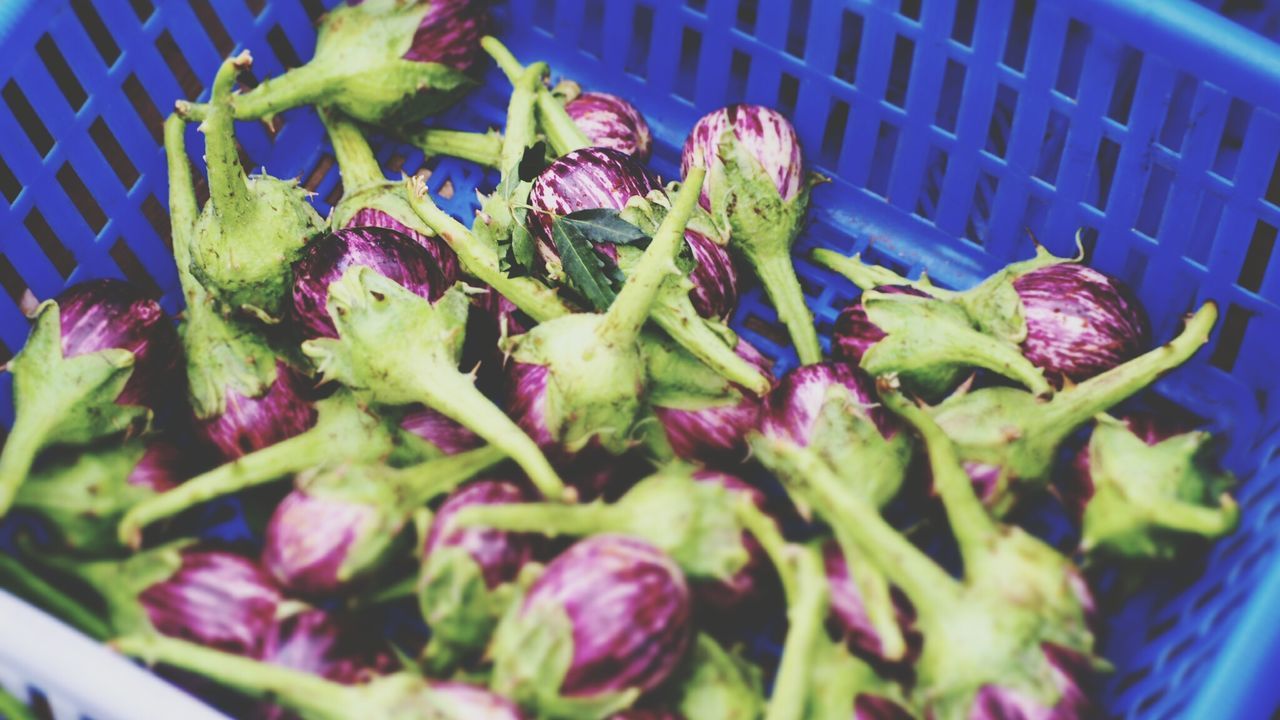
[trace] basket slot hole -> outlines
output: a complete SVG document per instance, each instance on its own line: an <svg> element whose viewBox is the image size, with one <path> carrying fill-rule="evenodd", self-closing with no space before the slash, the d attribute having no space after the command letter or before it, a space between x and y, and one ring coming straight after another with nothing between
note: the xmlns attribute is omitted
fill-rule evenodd
<svg viewBox="0 0 1280 720"><path fill-rule="evenodd" d="M1145 636L1145 643L1150 644L1178 625L1179 617L1175 615L1162 619L1149 627Z"/></svg>
<svg viewBox="0 0 1280 720"><path fill-rule="evenodd" d="M170 218L165 206L154 195L148 195L141 204L141 212L158 236L171 251L172 249L172 240L170 222Z"/></svg>
<svg viewBox="0 0 1280 720"><path fill-rule="evenodd" d="M998 85L993 111L990 118L985 147L985 151L1003 159L1008 151L1008 144L1018 100L1018 95L1014 89L1002 83Z"/></svg>
<svg viewBox="0 0 1280 720"><path fill-rule="evenodd" d="M24 297L29 290L28 285L4 254L0 253L0 285L16 306L21 305Z"/></svg>
<svg viewBox="0 0 1280 720"><path fill-rule="evenodd" d="M1195 645L1198 638L1194 636L1185 638L1172 647L1166 655L1166 662L1171 663L1177 662L1189 649Z"/></svg>
<svg viewBox="0 0 1280 720"><path fill-rule="evenodd" d="M1143 680L1150 676L1152 669L1148 666L1127 674L1116 684L1114 691L1115 695L1119 696L1131 689Z"/></svg>
<svg viewBox="0 0 1280 720"><path fill-rule="evenodd" d="M1280 155L1278 153L1272 174L1266 191L1264 195L1265 200L1273 205L1280 207Z"/></svg>
<svg viewBox="0 0 1280 720"><path fill-rule="evenodd" d="M1018 0L1015 4L1002 62L1005 66L1018 71L1022 71L1024 67L1031 30L1035 4L1035 0Z"/></svg>
<svg viewBox="0 0 1280 720"><path fill-rule="evenodd" d="M77 264L74 256L61 242L38 209L33 208L24 220L24 225L60 275L65 279L75 270Z"/></svg>
<svg viewBox="0 0 1280 720"><path fill-rule="evenodd" d="M910 19L918 21L921 16L921 0L900 0L899 7L899 14Z"/></svg>
<svg viewBox="0 0 1280 720"><path fill-rule="evenodd" d="M581 48L593 57L599 58L603 52L604 20L604 0L589 0L583 3L583 30L581 34Z"/></svg>
<svg viewBox="0 0 1280 720"><path fill-rule="evenodd" d="M788 346L791 341L783 328L774 326L758 316L752 315L747 317L743 324L748 330L759 335L775 345Z"/></svg>
<svg viewBox="0 0 1280 720"><path fill-rule="evenodd" d="M791 4L790 21L785 49L788 54L798 58L803 58L805 53L807 36L811 5L811 0L792 0Z"/></svg>
<svg viewBox="0 0 1280 720"><path fill-rule="evenodd" d="M54 139L37 114L20 87L13 80L9 80L0 92L0 96L13 114L39 154L43 157L47 155L54 145Z"/></svg>
<svg viewBox="0 0 1280 720"><path fill-rule="evenodd" d="M915 213L919 217L932 221L935 216L948 163L948 154L942 149L933 145L928 153L924 186L919 196Z"/></svg>
<svg viewBox="0 0 1280 720"><path fill-rule="evenodd" d="M879 127L877 139L869 175L866 186L868 190L883 198L887 196L887 187L900 134L899 128L891 123L882 121Z"/></svg>
<svg viewBox="0 0 1280 720"><path fill-rule="evenodd" d="M534 26L548 31L552 30L552 22L554 18L555 10L555 0L536 0L534 5L533 24Z"/></svg>
<svg viewBox="0 0 1280 720"><path fill-rule="evenodd" d="M131 188L140 174L103 119L99 116L92 124L89 129L89 133L94 142L125 188Z"/></svg>
<svg viewBox="0 0 1280 720"><path fill-rule="evenodd" d="M625 70L632 75L643 78L646 68L652 35L654 18L654 10L646 5L636 5L632 20L632 35Z"/></svg>
<svg viewBox="0 0 1280 720"><path fill-rule="evenodd" d="M701 13L705 13L707 4L707 0L687 0L686 6L695 11Z"/></svg>
<svg viewBox="0 0 1280 720"><path fill-rule="evenodd" d="M847 126L850 108L848 102L834 98L826 120L821 147L821 157L823 162L833 166L838 160L842 151L844 137Z"/></svg>
<svg viewBox="0 0 1280 720"><path fill-rule="evenodd" d="M131 74L123 85L124 92L137 114L149 131L157 145L163 144L163 127L164 119L149 95L145 90L136 75Z"/></svg>
<svg viewBox="0 0 1280 720"><path fill-rule="evenodd" d="M914 44L909 38L899 35L895 39L889 78L885 98L890 103L899 107L904 107L908 90L913 61Z"/></svg>
<svg viewBox="0 0 1280 720"><path fill-rule="evenodd" d="M321 183L325 177L335 166L335 160L333 156L327 153L323 153L320 157L316 164L306 177L302 184L308 191L314 192Z"/></svg>
<svg viewBox="0 0 1280 720"><path fill-rule="evenodd" d="M73 0L71 6L74 13L97 51L103 59L107 66L111 66L120 55L119 47L101 19L91 0ZM149 10L145 16L138 14L141 20L150 15Z"/></svg>
<svg viewBox="0 0 1280 720"><path fill-rule="evenodd" d="M1050 185L1056 185L1058 175L1060 168L1069 126L1068 118L1063 114L1057 111L1050 111L1045 133L1040 150L1039 157L1034 175Z"/></svg>
<svg viewBox="0 0 1280 720"><path fill-rule="evenodd" d="M1159 233L1174 175L1172 171L1159 165L1152 167L1141 207L1134 225L1135 229L1154 239Z"/></svg>
<svg viewBox="0 0 1280 720"><path fill-rule="evenodd" d="M957 0L951 35L953 40L966 46L972 45L977 11L977 0Z"/></svg>
<svg viewBox="0 0 1280 720"><path fill-rule="evenodd" d="M1267 272L1277 238L1277 228L1260 219L1256 224L1250 243L1238 280L1240 286L1253 292L1258 292Z"/></svg>
<svg viewBox="0 0 1280 720"><path fill-rule="evenodd" d="M341 181L340 181L335 184L333 189L325 196L324 201L331 207L332 207L338 204L342 198L344 190Z"/></svg>
<svg viewBox="0 0 1280 720"><path fill-rule="evenodd" d="M1043 199L1033 194L1028 197L1027 205L1021 223L1022 227L1027 228L1034 235L1043 233L1048 215L1050 203Z"/></svg>
<svg viewBox="0 0 1280 720"><path fill-rule="evenodd" d="M1232 370L1242 344L1251 314L1237 305L1232 304L1227 309L1221 328L1219 339L1210 361L1214 365L1227 372Z"/></svg>
<svg viewBox="0 0 1280 720"><path fill-rule="evenodd" d="M266 4L266 0L244 0L244 3L250 14L256 17L262 12ZM315 0L303 0L302 4L309 17L311 14L311 10L313 5L321 4ZM311 17L313 22L317 17Z"/></svg>
<svg viewBox="0 0 1280 720"><path fill-rule="evenodd" d="M792 75L782 72L780 76L777 98L777 107L782 114L790 116L794 115L798 100L798 79Z"/></svg>
<svg viewBox="0 0 1280 720"><path fill-rule="evenodd" d="M998 188L998 179L989 173L982 172L975 186L971 211L966 222L965 238L972 243L980 246L984 244L988 227L988 223Z"/></svg>
<svg viewBox="0 0 1280 720"><path fill-rule="evenodd" d="M1110 138L1102 138L1099 144L1095 159L1095 163L1088 192L1093 196L1088 199L1089 204L1102 211L1106 210L1110 193L1121 148L1119 144Z"/></svg>
<svg viewBox="0 0 1280 720"><path fill-rule="evenodd" d="M692 100L695 92L702 40L701 34L693 28L687 27L683 29L679 59L679 69L675 82L674 91L676 95L688 100Z"/></svg>
<svg viewBox="0 0 1280 720"><path fill-rule="evenodd" d="M202 83L189 64L171 34L166 30L155 40L155 47L174 76L187 99L192 100L199 96L203 88Z"/></svg>
<svg viewBox="0 0 1280 720"><path fill-rule="evenodd" d="M109 253L128 281L134 284L147 295L151 297L158 297L163 294L160 288L121 237L114 244Z"/></svg>
<svg viewBox="0 0 1280 720"><path fill-rule="evenodd" d="M284 68L292 68L300 66L302 63L292 45L281 27L277 24L267 34L268 43Z"/></svg>
<svg viewBox="0 0 1280 720"><path fill-rule="evenodd" d="M302 5L306 14L313 24L317 23L319 20L327 11L324 0L302 0ZM251 10L255 15L259 14L265 8L266 0L247 0Z"/></svg>
<svg viewBox="0 0 1280 720"><path fill-rule="evenodd" d="M1075 19L1071 19L1068 24L1066 39L1055 85L1057 91L1070 98L1075 98L1079 88L1079 82L1082 72L1085 54L1091 38L1089 27Z"/></svg>
<svg viewBox="0 0 1280 720"><path fill-rule="evenodd" d="M1219 607L1212 618L1209 622L1209 626L1221 626L1227 624L1244 603L1249 594L1247 590L1238 591Z"/></svg>
<svg viewBox="0 0 1280 720"><path fill-rule="evenodd" d="M1148 257L1139 247L1133 247L1128 253L1124 265L1121 270L1119 277L1126 285L1132 288L1141 287L1148 264Z"/></svg>
<svg viewBox="0 0 1280 720"><path fill-rule="evenodd" d="M228 56L234 48L234 43L212 6L208 0L188 0L201 26L213 44L219 56Z"/></svg>
<svg viewBox="0 0 1280 720"><path fill-rule="evenodd" d="M1271 555L1274 549L1275 543L1274 539L1269 539L1248 555L1240 565L1238 571L1239 575L1243 577L1249 575L1257 565L1261 561Z"/></svg>
<svg viewBox="0 0 1280 720"><path fill-rule="evenodd" d="M69 162L63 164L56 174L57 181L84 219L92 229L95 235L100 232L107 222L106 215Z"/></svg>
<svg viewBox="0 0 1280 720"><path fill-rule="evenodd" d="M1226 123L1217 151L1213 166L1213 172L1226 179L1232 179L1235 173L1239 155L1252 113L1252 107L1237 99L1233 99L1229 106Z"/></svg>
<svg viewBox="0 0 1280 720"><path fill-rule="evenodd" d="M857 74L858 58L863 28L863 16L845 9L842 15L841 28L838 48L837 61L834 73L836 77L850 84L855 84Z"/></svg>
<svg viewBox="0 0 1280 720"><path fill-rule="evenodd" d="M130 0L130 4L139 20L143 22L150 18L154 11L154 7L150 0Z"/></svg>
<svg viewBox="0 0 1280 720"><path fill-rule="evenodd" d="M734 49L731 58L728 97L731 102L737 101L745 96L749 80L751 67L751 56L741 51Z"/></svg>
<svg viewBox="0 0 1280 720"><path fill-rule="evenodd" d="M394 175L398 175L402 170L406 164L407 158L405 155L399 152L394 152L388 160L386 167L388 172Z"/></svg>
<svg viewBox="0 0 1280 720"><path fill-rule="evenodd" d="M14 202L23 189L21 184L8 166L0 156L0 193L2 193L11 205Z"/></svg>
<svg viewBox="0 0 1280 720"><path fill-rule="evenodd" d="M83 106L87 99L87 94L61 52L48 34L44 34L36 45L37 52L62 94L67 100L73 110L77 111Z"/></svg>
<svg viewBox="0 0 1280 720"><path fill-rule="evenodd" d="M1190 115L1198 83L1194 78L1184 73L1180 73L1176 81L1171 97L1165 121L1160 133L1159 142L1167 148L1176 152L1181 152L1183 139L1189 129Z"/></svg>
<svg viewBox="0 0 1280 720"><path fill-rule="evenodd" d="M1221 197L1213 192L1203 192L1199 207L1187 247L1186 256L1202 265L1207 264L1224 208L1224 203Z"/></svg>
<svg viewBox="0 0 1280 720"><path fill-rule="evenodd" d="M758 13L758 0L740 0L737 7L735 22L737 29L746 34L754 34L756 28Z"/></svg>
<svg viewBox="0 0 1280 720"><path fill-rule="evenodd" d="M964 65L950 58L946 60L940 99L936 110L935 119L936 126L954 135L967 71Z"/></svg>
<svg viewBox="0 0 1280 720"><path fill-rule="evenodd" d="M1128 125L1130 114L1138 80L1141 73L1143 55L1133 47L1125 46L1121 52L1121 58L1115 84L1106 115L1122 125Z"/></svg>

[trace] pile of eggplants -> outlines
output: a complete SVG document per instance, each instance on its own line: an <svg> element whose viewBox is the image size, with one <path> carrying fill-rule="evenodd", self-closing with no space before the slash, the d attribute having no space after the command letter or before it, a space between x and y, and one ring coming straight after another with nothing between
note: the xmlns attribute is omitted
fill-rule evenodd
<svg viewBox="0 0 1280 720"><path fill-rule="evenodd" d="M0 513L40 518L0 563L0 583L239 716L279 718L823 720L915 717L963 720L1095 717L1094 682L1108 666L1098 653L1099 611L1092 582L1118 567L1131 576L1179 559L1237 526L1232 481L1195 419L1152 410L1147 388L1196 354L1216 324L1215 305L1203 304L1171 335L1153 334L1140 303L1113 277L1040 248L968 289L947 287L822 249L811 260L848 278L862 291L838 316L825 355L792 260L814 185L792 123L772 108L738 104L706 114L688 132L677 182L664 182L647 165L655 141L641 112L624 98L550 79L546 63L522 64L486 30L485 4L460 0L351 0L323 18L313 60L240 93L235 80L252 65L246 52L220 66L207 104L181 103L165 125L174 255L186 309L171 318L143 290L117 279L88 280L30 308L31 337L11 363L16 413L0 458ZM332 142L346 194L325 220L296 182L247 172L237 152L235 121L266 118L298 105L316 105ZM389 180L365 135L369 129L495 169L498 181L473 219L443 213L419 179ZM506 126L478 134L418 124L475 86L489 56L512 83ZM728 326L751 282L760 283L801 364L784 374ZM1018 509L1056 501L1076 524L1075 542L1050 544L1015 524ZM186 143L193 130L203 134L209 199L199 207ZM212 518L240 512L249 531L235 543L196 535ZM770 636L781 655L746 641Z"/></svg>

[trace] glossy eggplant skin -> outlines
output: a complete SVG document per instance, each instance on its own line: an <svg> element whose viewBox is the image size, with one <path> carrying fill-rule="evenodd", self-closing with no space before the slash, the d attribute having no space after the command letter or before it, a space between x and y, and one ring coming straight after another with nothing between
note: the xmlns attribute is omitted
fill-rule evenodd
<svg viewBox="0 0 1280 720"><path fill-rule="evenodd" d="M635 157L642 162L647 161L652 151L652 140L650 128L642 115L631 103L615 95L599 92L584 92L565 104L565 111L587 138L593 146L610 148Z"/></svg>

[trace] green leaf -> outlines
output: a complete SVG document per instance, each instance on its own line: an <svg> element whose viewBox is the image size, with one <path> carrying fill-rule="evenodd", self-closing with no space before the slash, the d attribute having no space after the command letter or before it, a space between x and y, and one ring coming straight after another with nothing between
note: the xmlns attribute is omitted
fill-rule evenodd
<svg viewBox="0 0 1280 720"><path fill-rule="evenodd" d="M635 245L639 247L646 247L651 238L643 229L623 219L621 212L613 209L599 208L581 210L568 214L557 221L576 227L594 245L604 243L618 245Z"/></svg>
<svg viewBox="0 0 1280 720"><path fill-rule="evenodd" d="M564 270L572 287L579 291L596 310L605 311L616 297L613 282L605 272L604 262L596 252L589 237L576 224L566 223L557 217L552 226L553 240Z"/></svg>

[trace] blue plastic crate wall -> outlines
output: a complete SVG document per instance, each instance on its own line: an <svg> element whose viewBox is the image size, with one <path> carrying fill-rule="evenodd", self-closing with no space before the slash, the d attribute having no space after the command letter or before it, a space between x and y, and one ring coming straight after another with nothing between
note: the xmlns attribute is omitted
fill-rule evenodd
<svg viewBox="0 0 1280 720"><path fill-rule="evenodd" d="M654 166L673 176L684 134L700 114L742 100L777 106L795 120L812 166L833 180L815 191L811 226L801 240L800 254L817 245L867 253L880 262L959 286L1010 260L1030 255L1028 230L1058 254L1070 253L1079 228L1092 264L1129 282L1151 311L1157 337L1171 336L1184 312L1207 298L1219 301L1225 316L1200 365L1172 375L1160 388L1228 432L1231 463L1243 478L1244 527L1212 550L1199 579L1169 578L1123 609L1107 637L1107 654L1118 668L1108 687L1107 704L1116 716L1180 717L1225 673L1217 662L1244 642L1235 631L1252 589L1275 563L1275 539L1265 526L1280 519L1280 410L1274 365L1280 349L1280 253L1274 252L1280 217L1280 74L1206 9L1178 0L1158 4L1102 0L1043 2L1024 0L686 0L513 0L497 9L518 56L549 59L557 72L637 101L659 139ZM252 50L258 78L298 65L313 52L315 20L333 0L100 0L7 4L20 20L5 39L0 70L0 218L5 229L0 266L0 340L5 358L23 344L28 327L19 309L28 290L41 299L80 279L106 275L126 277L164 296L167 309L176 310L177 285L170 254L161 124L174 99L200 97L220 60L241 45ZM238 129L245 160L281 176L298 175L323 213L342 194L333 159L313 112L287 112L271 127L243 123ZM474 209L474 190L493 181L475 166L386 145L379 155L388 171L423 171L449 211L467 220ZM748 295L735 322L747 338L787 364L795 360L759 292ZM476 129L501 122L507 85L493 72L482 90L439 124ZM853 294L851 286L801 259L802 282L824 329ZM0 409L9 414L9 384L0 384ZM200 157L199 134L191 131L191 155ZM1280 688L1259 689L1274 707Z"/></svg>

